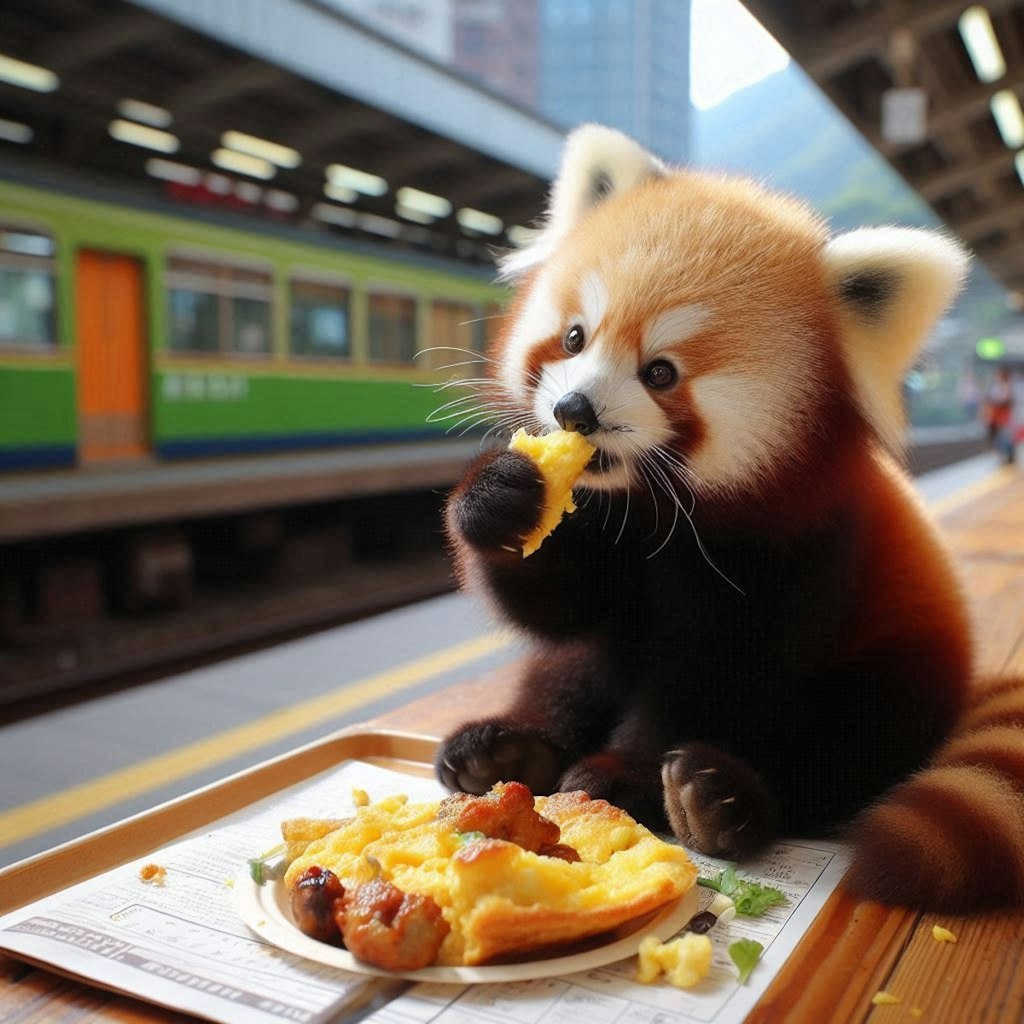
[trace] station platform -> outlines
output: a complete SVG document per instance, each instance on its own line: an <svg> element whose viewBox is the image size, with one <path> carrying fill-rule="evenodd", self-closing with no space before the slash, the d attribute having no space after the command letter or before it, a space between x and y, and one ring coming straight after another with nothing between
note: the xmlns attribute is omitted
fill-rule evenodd
<svg viewBox="0 0 1024 1024"><path fill-rule="evenodd" d="M467 460L479 451L479 442L452 440L354 446L327 451L200 460L174 463L142 462L120 465L0 476L0 543L82 532L240 512L253 509L450 486L458 478Z"/></svg>

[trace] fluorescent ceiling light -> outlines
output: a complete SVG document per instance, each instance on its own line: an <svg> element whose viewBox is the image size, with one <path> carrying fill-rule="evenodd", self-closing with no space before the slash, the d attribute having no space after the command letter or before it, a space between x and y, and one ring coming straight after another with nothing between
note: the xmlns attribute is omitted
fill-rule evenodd
<svg viewBox="0 0 1024 1024"><path fill-rule="evenodd" d="M455 217L463 229L494 235L499 234L503 229L503 223L498 217L470 208L461 208Z"/></svg>
<svg viewBox="0 0 1024 1024"><path fill-rule="evenodd" d="M32 128L27 125L21 123L0 118L0 139L7 141L24 144L28 143L32 140L34 133Z"/></svg>
<svg viewBox="0 0 1024 1024"><path fill-rule="evenodd" d="M39 92L51 92L57 89L60 83L59 77L51 70L0 54L0 80L24 88Z"/></svg>
<svg viewBox="0 0 1024 1024"><path fill-rule="evenodd" d="M398 237L404 230L400 222L374 214L365 213L358 215L357 224L362 230L390 238Z"/></svg>
<svg viewBox="0 0 1024 1024"><path fill-rule="evenodd" d="M301 163L301 156L298 151L292 148L237 131L228 131L222 134L221 143L225 147L252 156L266 160L282 168L291 169L298 167Z"/></svg>
<svg viewBox="0 0 1024 1024"><path fill-rule="evenodd" d="M326 173L328 180L332 183L371 196L377 196L385 194L388 189L388 184L385 179L376 175L340 164L333 164L327 167Z"/></svg>
<svg viewBox="0 0 1024 1024"><path fill-rule="evenodd" d="M405 206L400 203L396 203L395 207L395 211L397 215L405 219L420 224L427 225L435 223L436 217L416 209Z"/></svg>
<svg viewBox="0 0 1024 1024"><path fill-rule="evenodd" d="M990 104L991 111L1004 142L1008 147L1015 150L1024 146L1024 116L1019 99L1014 91L1009 89L999 90L991 99Z"/></svg>
<svg viewBox="0 0 1024 1024"><path fill-rule="evenodd" d="M417 211L433 218L446 217L452 212L452 204L445 198L410 187L404 187L397 190L396 197L398 204L410 210Z"/></svg>
<svg viewBox="0 0 1024 1024"><path fill-rule="evenodd" d="M995 81L1003 76L1006 70L1005 61L992 25L988 11L984 7L975 5L964 11L959 20L959 31L979 79L986 83Z"/></svg>
<svg viewBox="0 0 1024 1024"><path fill-rule="evenodd" d="M172 123L173 117L169 111L161 107L133 99L122 99L118 104L118 112L125 118L160 128L166 128Z"/></svg>
<svg viewBox="0 0 1024 1024"><path fill-rule="evenodd" d="M226 195L230 193L232 188L232 180L223 175L212 173L207 173L204 179L204 184L207 190L215 194L222 195Z"/></svg>
<svg viewBox="0 0 1024 1024"><path fill-rule="evenodd" d="M299 201L296 195L280 190L274 189L270 189L266 191L265 199L266 205L272 209L283 212L292 212L298 209Z"/></svg>
<svg viewBox="0 0 1024 1024"><path fill-rule="evenodd" d="M236 196L245 202L256 204L263 198L263 189L259 186L250 182L241 181L235 184L234 192Z"/></svg>
<svg viewBox="0 0 1024 1024"><path fill-rule="evenodd" d="M540 229L533 229L520 225L514 225L508 228L507 235L508 239L515 245L520 246L524 246L530 243L537 238L540 233Z"/></svg>
<svg viewBox="0 0 1024 1024"><path fill-rule="evenodd" d="M353 210L327 203L318 203L313 208L312 213L315 218L330 223L345 227L354 227L358 215Z"/></svg>
<svg viewBox="0 0 1024 1024"><path fill-rule="evenodd" d="M214 151L211 155L211 161L223 169L265 180L272 178L276 173L276 168L270 161L254 156L237 152L226 148L221 148Z"/></svg>
<svg viewBox="0 0 1024 1024"><path fill-rule="evenodd" d="M146 161L145 168L146 172L156 178L190 186L198 186L202 179L202 172L197 168L159 158L151 158Z"/></svg>
<svg viewBox="0 0 1024 1024"><path fill-rule="evenodd" d="M120 119L111 122L109 126L109 132L112 137L119 141L165 153L174 153L179 149L180 143L176 136L168 132Z"/></svg>
<svg viewBox="0 0 1024 1024"><path fill-rule="evenodd" d="M330 198L339 202L346 203L353 203L358 197L359 193L354 189L336 184L330 181L324 184L324 193Z"/></svg>

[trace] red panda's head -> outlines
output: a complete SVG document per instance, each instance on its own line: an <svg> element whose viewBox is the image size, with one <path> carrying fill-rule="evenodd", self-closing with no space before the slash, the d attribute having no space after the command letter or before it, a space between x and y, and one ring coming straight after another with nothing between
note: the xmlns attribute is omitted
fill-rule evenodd
<svg viewBox="0 0 1024 1024"><path fill-rule="evenodd" d="M747 181L668 168L618 131L587 125L570 136L545 225L534 243L504 258L503 275L521 285L496 351L495 375L503 406L529 414L540 429L580 429L600 451L582 483L605 491L644 486L660 474L682 478L700 495L750 493L805 457L838 416L895 447L904 429L899 386L917 350L960 284L968 261L958 244L935 232L895 228L868 229L831 238L824 222L803 204Z"/></svg>

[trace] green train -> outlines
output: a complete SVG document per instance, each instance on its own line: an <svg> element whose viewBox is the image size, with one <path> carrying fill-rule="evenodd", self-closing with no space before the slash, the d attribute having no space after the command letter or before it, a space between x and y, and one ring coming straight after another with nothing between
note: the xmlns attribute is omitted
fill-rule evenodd
<svg viewBox="0 0 1024 1024"><path fill-rule="evenodd" d="M446 424L431 425L426 418L444 400L423 384L448 379L441 365L460 361L458 353L424 351L440 345L483 351L504 293L492 286L487 268L369 245L215 213L77 194L0 180L0 471L72 466L153 457L168 459L276 451L443 436Z"/></svg>

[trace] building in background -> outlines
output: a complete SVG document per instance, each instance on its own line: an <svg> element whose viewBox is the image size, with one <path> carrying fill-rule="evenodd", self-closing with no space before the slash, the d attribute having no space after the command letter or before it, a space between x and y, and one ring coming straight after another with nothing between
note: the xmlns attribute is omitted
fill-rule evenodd
<svg viewBox="0 0 1024 1024"><path fill-rule="evenodd" d="M538 109L540 96L540 10L542 0L454 0L454 64L461 71L486 84L509 98L533 109Z"/></svg>
<svg viewBox="0 0 1024 1024"><path fill-rule="evenodd" d="M368 26L441 63L451 63L453 56L453 21L452 0L325 0L326 4L362 20Z"/></svg>

